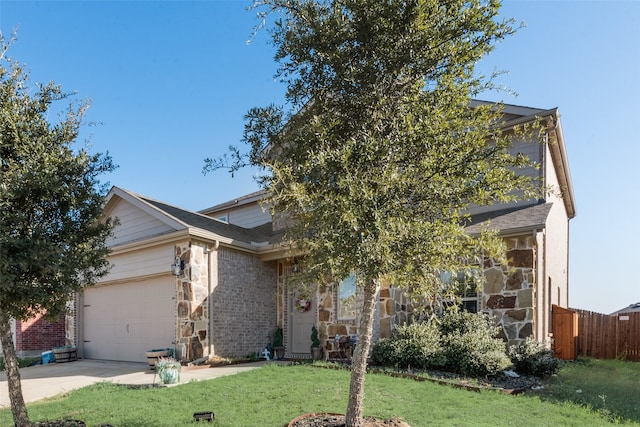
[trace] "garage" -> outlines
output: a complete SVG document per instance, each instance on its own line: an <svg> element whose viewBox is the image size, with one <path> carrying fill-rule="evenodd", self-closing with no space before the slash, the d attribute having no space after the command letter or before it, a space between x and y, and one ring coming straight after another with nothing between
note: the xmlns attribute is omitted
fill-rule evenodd
<svg viewBox="0 0 640 427"><path fill-rule="evenodd" d="M145 352L151 349L173 347L175 339L175 314L176 310L175 289L175 278L169 276L140 281L93 287L85 290L82 306L82 340L85 358L120 361L131 361L142 362L146 361Z"/></svg>

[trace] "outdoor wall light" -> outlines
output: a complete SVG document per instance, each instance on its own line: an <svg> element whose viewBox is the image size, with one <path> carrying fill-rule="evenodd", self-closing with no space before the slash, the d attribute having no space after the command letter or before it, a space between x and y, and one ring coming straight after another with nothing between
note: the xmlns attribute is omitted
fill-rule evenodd
<svg viewBox="0 0 640 427"><path fill-rule="evenodd" d="M185 262L180 257L176 256L175 261L171 266L171 270L172 274L176 276L180 276L183 272L185 267Z"/></svg>

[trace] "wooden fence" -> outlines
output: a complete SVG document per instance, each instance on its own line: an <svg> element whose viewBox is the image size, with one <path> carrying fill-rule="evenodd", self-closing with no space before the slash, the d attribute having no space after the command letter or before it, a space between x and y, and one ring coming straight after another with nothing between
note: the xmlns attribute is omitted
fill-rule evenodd
<svg viewBox="0 0 640 427"><path fill-rule="evenodd" d="M552 318L552 324L554 339L554 349L556 356L565 359L572 359L576 356L587 356L600 359L621 359L635 361L640 361L640 312L621 313L616 315L606 315L585 310L563 309L553 305Z"/></svg>

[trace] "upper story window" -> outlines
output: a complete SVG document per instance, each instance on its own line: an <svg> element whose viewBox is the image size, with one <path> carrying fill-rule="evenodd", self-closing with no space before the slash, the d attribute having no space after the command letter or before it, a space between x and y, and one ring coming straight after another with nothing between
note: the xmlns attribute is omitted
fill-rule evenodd
<svg viewBox="0 0 640 427"><path fill-rule="evenodd" d="M356 319L356 277L355 273L353 273L340 282L338 286L338 299L337 303L338 315L338 320Z"/></svg>

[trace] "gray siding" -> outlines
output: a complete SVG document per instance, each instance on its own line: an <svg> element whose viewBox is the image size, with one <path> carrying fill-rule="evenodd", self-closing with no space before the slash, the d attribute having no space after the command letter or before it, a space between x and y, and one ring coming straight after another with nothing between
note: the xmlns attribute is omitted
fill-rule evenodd
<svg viewBox="0 0 640 427"><path fill-rule="evenodd" d="M109 213L111 217L118 217L120 224L114 230L112 237L107 242L108 246L113 246L130 242L153 236L164 234L168 232L174 231L171 227L128 202L120 202L114 207L113 211Z"/></svg>
<svg viewBox="0 0 640 427"><path fill-rule="evenodd" d="M228 218L228 223L236 225L246 228L252 228L271 222L271 216L268 208L254 202L253 204L241 206L233 209L229 209L226 213ZM221 215L217 215L216 218Z"/></svg>
<svg viewBox="0 0 640 427"><path fill-rule="evenodd" d="M544 162L543 157L546 148L543 144L526 140L519 140L514 142L510 149L511 155L524 155L537 164L541 165L540 169L530 167L519 171L519 174L525 175L534 178L538 178L542 177ZM538 200L520 200L516 202L506 203L498 203L488 206L471 206L468 212L472 215L494 211L508 208L518 206L522 207L536 204Z"/></svg>

